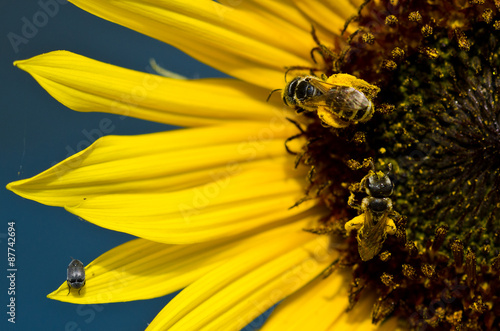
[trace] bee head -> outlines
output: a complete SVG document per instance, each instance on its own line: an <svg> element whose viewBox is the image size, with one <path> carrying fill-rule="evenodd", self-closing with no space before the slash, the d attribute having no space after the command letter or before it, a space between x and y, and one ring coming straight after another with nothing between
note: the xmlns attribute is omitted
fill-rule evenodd
<svg viewBox="0 0 500 331"><path fill-rule="evenodd" d="M377 172L370 176L368 178L366 185L366 193L371 196L376 197L388 197L392 194L394 186L388 175L381 172Z"/></svg>
<svg viewBox="0 0 500 331"><path fill-rule="evenodd" d="M297 103L295 99L295 93L298 84L301 79L300 77L296 77L286 85L282 95L284 103L289 106L292 107L297 105Z"/></svg>

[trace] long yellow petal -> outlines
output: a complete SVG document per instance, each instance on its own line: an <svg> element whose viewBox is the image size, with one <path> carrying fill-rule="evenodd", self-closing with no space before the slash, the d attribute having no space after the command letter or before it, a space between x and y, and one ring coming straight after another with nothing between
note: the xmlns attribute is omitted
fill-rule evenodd
<svg viewBox="0 0 500 331"><path fill-rule="evenodd" d="M24 197L44 204L56 206L75 206L95 196L117 193L145 193L174 191L223 180L251 168L254 162L261 162L263 167L272 162L272 158L283 159L286 155L283 140L296 133L296 129L279 119L264 125L260 123L229 123L223 126L181 130L134 136L108 136L98 139L93 145L34 177L10 183L7 188Z"/></svg>
<svg viewBox="0 0 500 331"><path fill-rule="evenodd" d="M110 0L71 0L75 5L95 15L127 27L172 45L201 61L234 77L271 89L282 87L284 67L297 65L302 66L311 66L309 51L315 44L306 31L295 29L290 31L275 23L250 12L208 0L189 2L178 0L159 1L147 0L114 1Z"/></svg>
<svg viewBox="0 0 500 331"><path fill-rule="evenodd" d="M314 201L303 203L299 208L287 209L304 196L304 172L293 169L291 157L285 151L283 141L296 130L290 125L277 126L275 131L261 125L236 123L229 125L127 137L108 136L100 139L90 147L32 178L10 183L7 188L22 196L45 204L65 207L69 211L102 227L165 243L190 243L216 239L237 234L272 223L282 223L305 208L313 207Z"/></svg>
<svg viewBox="0 0 500 331"><path fill-rule="evenodd" d="M46 91L60 102L73 110L85 112L98 111L139 118L167 124L183 126L197 126L221 123L234 120L261 121L269 121L278 114L279 105L274 98L269 102L265 102L270 91L235 79L215 79L179 80L122 68L94 60L66 51L55 51L21 61L16 61L15 65L31 74Z"/></svg>
<svg viewBox="0 0 500 331"><path fill-rule="evenodd" d="M67 210L99 226L159 242L179 244L194 243L237 235L253 229L262 228L272 225L286 224L293 216L314 205L313 201L304 202L298 207L288 210L293 205L303 196L303 184L291 179L287 182L279 181L263 184L257 181L257 177L253 177L246 185L236 184L229 189L213 189L208 186L173 193L132 195L120 194L98 197L88 200L77 206L66 207ZM262 189L248 189L253 185L253 181ZM243 192L247 188L249 192Z"/></svg>
<svg viewBox="0 0 500 331"><path fill-rule="evenodd" d="M269 242L265 245L254 247L238 257L215 269L189 286L171 301L153 321L146 330L239 330L276 303L299 289L316 277L333 260L333 254L329 250L329 236L316 236L302 232Z"/></svg>
<svg viewBox="0 0 500 331"><path fill-rule="evenodd" d="M147 299L162 296L183 288L227 261L277 238L285 238L290 235L294 236L311 222L318 218L317 214L320 210L306 212L289 224L261 232L252 232L242 236L232 237L221 240L189 245L166 245L142 239L133 240L119 246L103 254L86 266L86 285L79 291L74 289L68 296L68 286L65 282L56 290L48 295L48 298L61 301L82 304L89 304L118 302Z"/></svg>

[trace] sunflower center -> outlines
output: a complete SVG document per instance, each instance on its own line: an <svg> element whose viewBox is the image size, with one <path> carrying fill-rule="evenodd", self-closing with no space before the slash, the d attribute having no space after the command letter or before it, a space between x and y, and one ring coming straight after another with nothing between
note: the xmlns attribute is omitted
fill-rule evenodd
<svg viewBox="0 0 500 331"><path fill-rule="evenodd" d="M398 106L396 111L390 117L382 135L378 135L376 144L383 144L397 162L400 170L397 175L399 204L402 213L409 217L407 227L409 239L423 242L440 226L448 226L449 238L458 238L479 255L487 259L494 257L500 252L500 164L500 106L499 102L500 80L497 75L500 66L498 33L480 25L476 28L470 51L463 50L445 36L437 36L433 46L441 56L431 62L424 55L417 54L408 59L407 64L401 66L395 76L391 93Z"/></svg>
<svg viewBox="0 0 500 331"><path fill-rule="evenodd" d="M363 11L357 18L359 28L347 41L346 51L333 59L341 59L323 71L327 74L345 72L382 88L375 101L376 112L371 120L341 129L323 128L312 113L305 114L311 119L306 130L307 141L303 161L311 167L311 184L333 212L324 219L324 226L312 231L343 236L347 243L334 267L352 267L351 302L353 306L366 288L374 289L378 296L372 317L375 324L391 314L402 316L407 328L487 330L500 327L500 230L500 2L488 3L481 1L383 1L365 3ZM362 165L369 158L373 159L379 178L386 180L388 176L395 188L380 212L388 211L383 217L372 207L354 211L352 201L383 199L370 190L352 190L352 184L360 186L375 173ZM376 256L362 259L358 248L373 247L366 240L367 229L362 227L368 216L377 221L391 219L396 230L385 229ZM359 236L346 235L345 224L356 229ZM388 163L392 165L392 172L386 172Z"/></svg>

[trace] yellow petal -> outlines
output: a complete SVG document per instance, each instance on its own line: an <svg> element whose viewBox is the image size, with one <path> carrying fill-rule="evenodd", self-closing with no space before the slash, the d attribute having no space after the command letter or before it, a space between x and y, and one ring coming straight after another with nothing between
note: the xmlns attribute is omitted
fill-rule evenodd
<svg viewBox="0 0 500 331"><path fill-rule="evenodd" d="M237 235L253 229L263 228L270 225L275 226L289 222L289 219L314 205L313 201L304 202L298 207L288 210L298 200L303 196L303 184L294 180L273 182L261 184L254 175L243 185L239 179L231 179L231 187L226 190L211 185L172 193L160 194L143 194L139 195L129 194L117 194L90 199L77 206L66 207L67 210L99 226L159 242L179 244L194 243ZM260 189L249 189L255 183Z"/></svg>
<svg viewBox="0 0 500 331"><path fill-rule="evenodd" d="M168 304L152 322L146 330L238 330L242 328L277 302L296 291L312 280L332 261L334 253L329 252L329 236L316 236L300 231L295 234L273 240L264 245L251 248L236 258L215 269L186 288Z"/></svg>
<svg viewBox="0 0 500 331"><path fill-rule="evenodd" d="M304 172L292 169L293 159L285 152L283 140L297 130L290 125L264 127L260 125L235 123L225 126L194 129L129 137L110 136L99 139L90 147L32 178L10 183L7 188L22 196L48 205L63 206L69 211L100 226L156 241L168 243L193 243L237 234L275 222L286 222L288 218L314 205L314 201L303 203L299 208L287 209L304 196Z"/></svg>
<svg viewBox="0 0 500 331"><path fill-rule="evenodd" d="M181 130L134 136L108 136L98 139L93 145L34 177L10 183L7 188L24 197L47 205L60 206L78 205L86 198L117 193L162 192L175 191L223 179L238 172L251 168L253 162L264 162L273 156L281 159L287 155L283 143L285 138L294 134L297 130L280 119L265 125L261 123L229 123L223 126Z"/></svg>
<svg viewBox="0 0 500 331"><path fill-rule="evenodd" d="M317 25L330 32L330 35L339 35L343 28L345 23L348 18L357 14L357 9L349 0L331 0L327 1L321 0L294 0L295 3L300 10L313 22ZM353 33L352 28L349 31Z"/></svg>
<svg viewBox="0 0 500 331"><path fill-rule="evenodd" d="M282 27L282 29L291 33L296 31L292 29L298 28L304 31L310 31L311 27L310 21L302 14L291 0L270 1L268 0L253 0L241 1L236 4L233 0L221 0L219 2L226 6L237 6L237 9L252 13L262 18L264 18L268 21L275 21L276 24Z"/></svg>
<svg viewBox="0 0 500 331"><path fill-rule="evenodd" d="M295 35L294 29L298 28L308 32L307 39L311 41L313 37L311 33L313 26L316 34L322 44L332 49L333 46L332 36L330 31L317 24L313 24L314 20L304 15L291 0L272 1L266 0L250 0L246 1L238 2L237 8L243 10L253 13L269 22L273 21L284 30L287 35L283 40L287 42L291 45L296 44L295 40L291 41L290 36ZM231 0L224 0L220 3L231 5ZM318 46L315 44L313 45L308 45L309 48Z"/></svg>
<svg viewBox="0 0 500 331"><path fill-rule="evenodd" d="M103 0L72 0L71 2L92 14L122 25L172 45L203 62L232 76L257 85L273 89L282 86L284 67L297 65L302 66L312 65L309 53L314 43L308 32L297 28L284 27L253 13L242 10L237 7L225 6L212 0L196 1L171 0L167 1L140 0L119 1Z"/></svg>
<svg viewBox="0 0 500 331"><path fill-rule="evenodd" d="M375 300L374 295L370 295L367 292L364 297L362 296L353 309L346 313L342 314L332 322L332 326L331 330L336 330L346 328L354 330L365 331L365 330L372 331L380 330L387 331L394 331L399 329L397 327L398 323L396 318L391 318L385 321L380 324L374 325L371 318L374 301Z"/></svg>
<svg viewBox="0 0 500 331"><path fill-rule="evenodd" d="M68 296L68 286L65 281L57 290L48 295L48 298L71 303L88 304L129 301L147 299L162 296L183 288L230 259L236 258L241 254L258 246L264 245L276 238L281 238L296 234L318 217L316 210L283 226L259 233L250 233L243 236L226 238L227 239L190 245L166 245L142 239L133 240L119 246L105 253L86 266L86 285L81 289L80 294L74 288Z"/></svg>
<svg viewBox="0 0 500 331"><path fill-rule="evenodd" d="M279 105L275 100L266 103L269 91L244 82L232 79L215 79L179 80L122 68L94 60L66 51L56 51L37 56L27 60L16 61L15 65L31 74L47 92L60 102L73 110L88 112L98 111L139 118L167 124L183 126L195 126L221 123L233 120L268 121L278 114Z"/></svg>
<svg viewBox="0 0 500 331"><path fill-rule="evenodd" d="M319 277L309 284L280 303L263 326L262 330L314 330L319 331L333 329L342 330L340 326L332 324L340 315L344 314L348 304L347 290L349 285L350 277L348 273L335 272L327 278Z"/></svg>
<svg viewBox="0 0 500 331"><path fill-rule="evenodd" d="M361 6L362 4L366 2L366 0L351 0L352 4L357 8Z"/></svg>
<svg viewBox="0 0 500 331"><path fill-rule="evenodd" d="M272 330L313 330L317 331L328 330L395 330L397 319L391 319L379 325L373 325L371 317L374 300L371 296L362 297L350 312L345 312L349 305L348 296L348 290L352 277L350 273L336 271L327 278L319 277L312 282L281 302L271 315L262 328L263 331Z"/></svg>

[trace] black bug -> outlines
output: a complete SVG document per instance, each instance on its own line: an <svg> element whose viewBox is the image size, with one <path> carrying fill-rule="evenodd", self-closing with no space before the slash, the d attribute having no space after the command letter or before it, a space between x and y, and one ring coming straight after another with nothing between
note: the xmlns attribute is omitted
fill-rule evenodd
<svg viewBox="0 0 500 331"><path fill-rule="evenodd" d="M80 294L81 289L85 286L86 281L85 276L85 271L83 263L79 260L73 258L68 266L67 271L68 296L71 291L71 288L79 289L78 293Z"/></svg>

